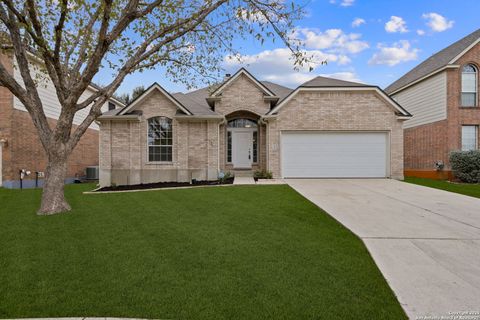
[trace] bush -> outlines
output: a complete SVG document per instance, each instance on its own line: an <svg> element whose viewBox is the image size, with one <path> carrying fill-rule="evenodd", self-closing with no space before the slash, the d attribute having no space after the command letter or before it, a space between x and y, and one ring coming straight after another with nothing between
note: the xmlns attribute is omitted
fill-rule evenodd
<svg viewBox="0 0 480 320"><path fill-rule="evenodd" d="M226 182L230 179L233 178L233 174L230 172L228 171L224 173L219 175L219 180L221 183L225 183Z"/></svg>
<svg viewBox="0 0 480 320"><path fill-rule="evenodd" d="M254 178L259 179L272 179L273 176L271 171L266 170L262 169L263 170L256 170L254 173Z"/></svg>
<svg viewBox="0 0 480 320"><path fill-rule="evenodd" d="M450 162L454 175L463 182L472 183L480 183L480 150L474 150L472 151L458 151L450 153Z"/></svg>

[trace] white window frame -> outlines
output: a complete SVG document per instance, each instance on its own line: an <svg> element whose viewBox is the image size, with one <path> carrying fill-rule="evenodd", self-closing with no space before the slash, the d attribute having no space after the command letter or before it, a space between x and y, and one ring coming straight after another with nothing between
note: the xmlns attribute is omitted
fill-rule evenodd
<svg viewBox="0 0 480 320"><path fill-rule="evenodd" d="M464 151L477 150L478 148L478 125L462 125L461 130L461 150ZM467 128L473 128L474 132L475 145L474 148L467 147L463 147L465 146L464 141L464 137L465 135L463 130Z"/></svg>
<svg viewBox="0 0 480 320"><path fill-rule="evenodd" d="M478 106L478 69L475 65L470 63L471 64L467 64L462 67L461 78L461 90L460 103L461 107L469 108L473 108ZM464 91L464 75L470 75L472 74L475 76L474 91ZM464 92L466 94L474 94L475 96L473 105L464 105L463 102L463 96ZM468 66L472 67L475 71L473 72L466 72L465 73L464 68Z"/></svg>

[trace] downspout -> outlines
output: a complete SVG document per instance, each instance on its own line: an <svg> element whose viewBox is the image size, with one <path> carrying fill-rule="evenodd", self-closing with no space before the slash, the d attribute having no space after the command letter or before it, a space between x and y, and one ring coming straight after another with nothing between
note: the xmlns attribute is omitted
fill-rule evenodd
<svg viewBox="0 0 480 320"><path fill-rule="evenodd" d="M217 171L219 174L220 170L220 147L224 147L222 146L220 146L220 126L226 123L226 119L224 116L222 120L217 126Z"/></svg>
<svg viewBox="0 0 480 320"><path fill-rule="evenodd" d="M269 130L268 123L263 116L261 118L260 116L259 122L260 124L264 124L266 127L265 133L266 137L265 136L266 152L266 165L265 169L268 170L269 170L270 163L269 162L269 150L270 146L269 139L270 135L269 134Z"/></svg>

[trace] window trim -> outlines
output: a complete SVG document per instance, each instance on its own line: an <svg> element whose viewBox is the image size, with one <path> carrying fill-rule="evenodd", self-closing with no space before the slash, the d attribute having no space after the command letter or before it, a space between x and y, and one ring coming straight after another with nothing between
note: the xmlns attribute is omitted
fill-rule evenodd
<svg viewBox="0 0 480 320"><path fill-rule="evenodd" d="M478 69L477 65L471 62L470 62L463 65L462 64L460 75L460 102L459 104L461 108L475 108L479 106L478 101L479 100L478 95L478 88L479 84L478 79ZM475 72L474 71L475 77L475 91L469 92L464 92L463 89L463 77L464 73L467 74L472 74L472 72L465 72L463 71L466 66L470 66L474 68ZM463 94L466 93L473 93L475 94L475 98L474 105L472 106L467 106L463 105Z"/></svg>
<svg viewBox="0 0 480 320"><path fill-rule="evenodd" d="M167 116L159 115L157 116L153 116L146 119L146 163L149 164L172 164L174 159L174 135L175 137L174 130L173 119ZM171 124L172 140L172 144L170 145L150 145L149 142L149 131L150 127L149 124L150 120L156 118L164 118L169 120ZM166 161L158 160L150 161L150 147L171 147L171 160L164 160Z"/></svg>
<svg viewBox="0 0 480 320"><path fill-rule="evenodd" d="M479 148L479 125L473 124L462 124L460 130L460 149L461 151L465 151L478 150ZM475 145L474 149L464 150L463 145L463 128L465 127L474 127L475 129Z"/></svg>

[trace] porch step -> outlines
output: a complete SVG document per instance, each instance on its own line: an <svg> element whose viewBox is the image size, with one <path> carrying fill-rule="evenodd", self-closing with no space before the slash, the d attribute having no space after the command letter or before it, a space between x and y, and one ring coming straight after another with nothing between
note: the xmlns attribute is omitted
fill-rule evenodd
<svg viewBox="0 0 480 320"><path fill-rule="evenodd" d="M253 171L251 170L234 170L233 172L236 178L237 177L253 177Z"/></svg>
<svg viewBox="0 0 480 320"><path fill-rule="evenodd" d="M253 177L243 177L235 176L233 184L236 185L254 185L255 183L255 179L254 181Z"/></svg>

